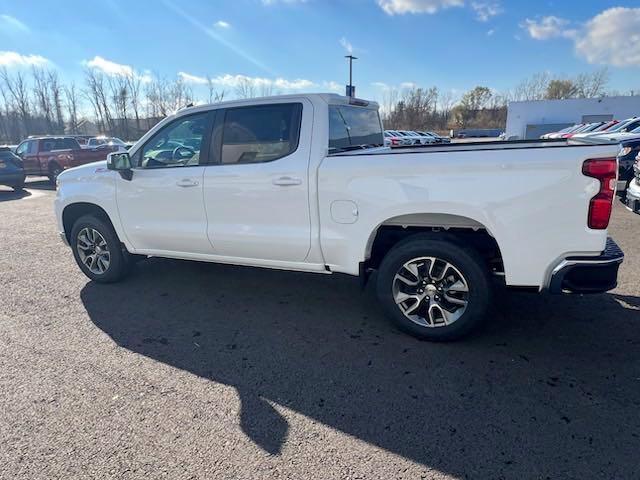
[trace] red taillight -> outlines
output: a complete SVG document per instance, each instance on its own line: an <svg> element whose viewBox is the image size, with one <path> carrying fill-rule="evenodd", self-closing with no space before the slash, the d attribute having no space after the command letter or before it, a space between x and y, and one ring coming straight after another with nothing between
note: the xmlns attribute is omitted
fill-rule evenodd
<svg viewBox="0 0 640 480"><path fill-rule="evenodd" d="M396 146L399 145L399 140L396 138L391 138L391 144L392 146Z"/></svg>
<svg viewBox="0 0 640 480"><path fill-rule="evenodd" d="M617 161L614 157L605 159L594 159L586 160L583 165L582 172L586 176L598 179L600 182L600 187L598 192L590 201L588 217L588 228L602 230L607 228L610 220L617 181Z"/></svg>

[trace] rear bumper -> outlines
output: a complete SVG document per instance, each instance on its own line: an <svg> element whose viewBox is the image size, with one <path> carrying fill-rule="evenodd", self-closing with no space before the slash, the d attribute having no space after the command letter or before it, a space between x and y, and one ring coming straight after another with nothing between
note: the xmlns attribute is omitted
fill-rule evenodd
<svg viewBox="0 0 640 480"><path fill-rule="evenodd" d="M601 293L611 290L617 286L618 269L624 258L624 253L612 239L608 237L605 249L599 257L569 257L564 260L553 270L549 287L549 292L554 294L567 293L578 293L582 294Z"/></svg>

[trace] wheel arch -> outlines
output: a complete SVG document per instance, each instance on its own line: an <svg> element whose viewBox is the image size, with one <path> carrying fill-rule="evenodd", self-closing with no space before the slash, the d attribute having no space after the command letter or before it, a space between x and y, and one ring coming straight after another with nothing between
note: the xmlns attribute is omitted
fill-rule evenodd
<svg viewBox="0 0 640 480"><path fill-rule="evenodd" d="M88 202L77 202L67 205L63 210L62 215L62 219L65 235L68 242L71 243L70 235L74 224L79 218L85 215L93 215L108 222L112 229L117 232L107 212L103 208L96 204Z"/></svg>
<svg viewBox="0 0 640 480"><path fill-rule="evenodd" d="M366 270L376 269L387 252L400 242L415 234L422 233L431 233L434 238L451 241L460 245L473 247L481 253L494 273L504 274L503 256L498 241L485 223L473 218L461 215L444 213L413 213L389 218L379 224L370 234L364 252L364 266Z"/></svg>

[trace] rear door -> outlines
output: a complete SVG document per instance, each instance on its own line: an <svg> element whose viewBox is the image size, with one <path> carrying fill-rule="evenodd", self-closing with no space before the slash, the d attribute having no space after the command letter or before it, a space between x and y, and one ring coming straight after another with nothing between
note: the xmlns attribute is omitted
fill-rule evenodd
<svg viewBox="0 0 640 480"><path fill-rule="evenodd" d="M313 117L313 106L307 99L301 99L285 103L272 103L220 110L214 131L214 163L205 170L203 192L208 222L208 233L215 255L264 260L302 262L309 252L311 232L308 175Z"/></svg>

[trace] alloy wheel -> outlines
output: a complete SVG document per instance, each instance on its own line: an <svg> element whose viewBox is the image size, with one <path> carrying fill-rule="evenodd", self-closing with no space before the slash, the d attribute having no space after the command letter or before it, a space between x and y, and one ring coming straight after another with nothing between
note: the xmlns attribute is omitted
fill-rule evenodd
<svg viewBox="0 0 640 480"><path fill-rule="evenodd" d="M85 227L78 233L76 245L79 257L82 263L93 273L97 275L103 275L109 268L111 259L111 255L106 241L99 231L90 227Z"/></svg>
<svg viewBox="0 0 640 480"><path fill-rule="evenodd" d="M443 327L450 325L459 319L467 309L469 300L469 286L465 277L454 265L447 261L436 257L418 257L405 262L395 275L392 286L393 297L397 306L408 319L421 326L431 328Z"/></svg>

